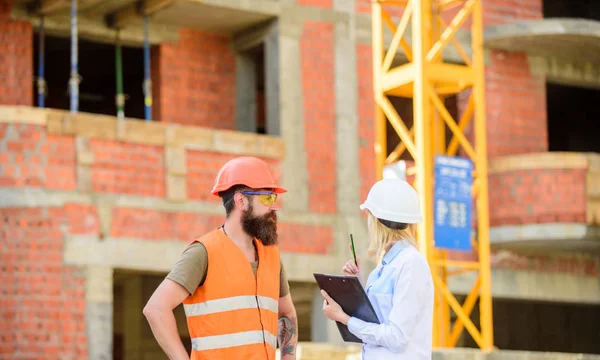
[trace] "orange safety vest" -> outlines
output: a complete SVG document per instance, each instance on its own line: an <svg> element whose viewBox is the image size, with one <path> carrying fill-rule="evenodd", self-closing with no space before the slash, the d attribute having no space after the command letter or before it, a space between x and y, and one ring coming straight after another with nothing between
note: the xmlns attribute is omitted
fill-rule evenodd
<svg viewBox="0 0 600 360"><path fill-rule="evenodd" d="M280 280L280 262L279 251L276 246L265 246L259 241L255 240L259 260L256 278L247 259L238 247L220 229L215 229L197 240L206 247L208 255L208 269L205 281L194 293L183 301L192 345L191 360L210 359L239 359L274 360L277 345L278 307Z"/></svg>

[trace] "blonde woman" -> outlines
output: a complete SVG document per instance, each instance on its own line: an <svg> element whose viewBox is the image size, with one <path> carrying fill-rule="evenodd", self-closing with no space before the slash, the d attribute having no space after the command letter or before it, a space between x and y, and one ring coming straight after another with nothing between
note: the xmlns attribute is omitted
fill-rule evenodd
<svg viewBox="0 0 600 360"><path fill-rule="evenodd" d="M368 323L344 313L340 306L322 291L325 300L323 306L324 314L330 319L347 325L349 330L363 342L363 359L408 359L412 360L431 359L433 303L434 288L430 271L426 259L417 249L413 235L413 225L421 221L417 195L414 189L405 181L394 179L385 179L376 183L370 190L366 200L359 208L367 212L368 218L369 247L367 252L378 264L368 277L365 290L380 320L380 324ZM360 262L356 266L352 259L343 266L344 275L361 277Z"/></svg>

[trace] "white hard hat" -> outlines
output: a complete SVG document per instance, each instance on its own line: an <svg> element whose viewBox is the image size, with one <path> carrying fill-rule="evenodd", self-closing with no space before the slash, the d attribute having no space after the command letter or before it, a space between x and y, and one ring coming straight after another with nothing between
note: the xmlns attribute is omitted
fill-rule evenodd
<svg viewBox="0 0 600 360"><path fill-rule="evenodd" d="M367 209L376 217L380 219L399 223L412 224L418 223L422 220L416 190L405 181L398 179L390 179L382 179L373 185L368 194L366 201L359 206L361 210Z"/></svg>

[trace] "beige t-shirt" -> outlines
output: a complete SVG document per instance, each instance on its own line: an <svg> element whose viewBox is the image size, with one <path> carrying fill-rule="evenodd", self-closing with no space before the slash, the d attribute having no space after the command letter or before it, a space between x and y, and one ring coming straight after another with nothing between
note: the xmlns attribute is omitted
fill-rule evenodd
<svg viewBox="0 0 600 360"><path fill-rule="evenodd" d="M205 246L199 242L194 242L187 247L171 271L166 277L184 287L190 295L194 293L198 287L202 285L206 278L208 267L208 255ZM289 286L283 264L280 260L280 297L286 296L289 292ZM258 262L250 262L255 276L256 277Z"/></svg>

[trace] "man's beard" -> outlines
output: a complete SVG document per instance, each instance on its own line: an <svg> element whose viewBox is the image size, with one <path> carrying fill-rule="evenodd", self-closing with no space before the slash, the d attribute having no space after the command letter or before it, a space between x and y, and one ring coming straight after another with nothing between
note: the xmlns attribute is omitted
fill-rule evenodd
<svg viewBox="0 0 600 360"><path fill-rule="evenodd" d="M249 235L257 238L264 246L276 245L278 240L277 227L277 216L275 211L271 211L264 215L260 216L253 216L253 207L251 203L248 209L242 213L241 222L243 230Z"/></svg>

